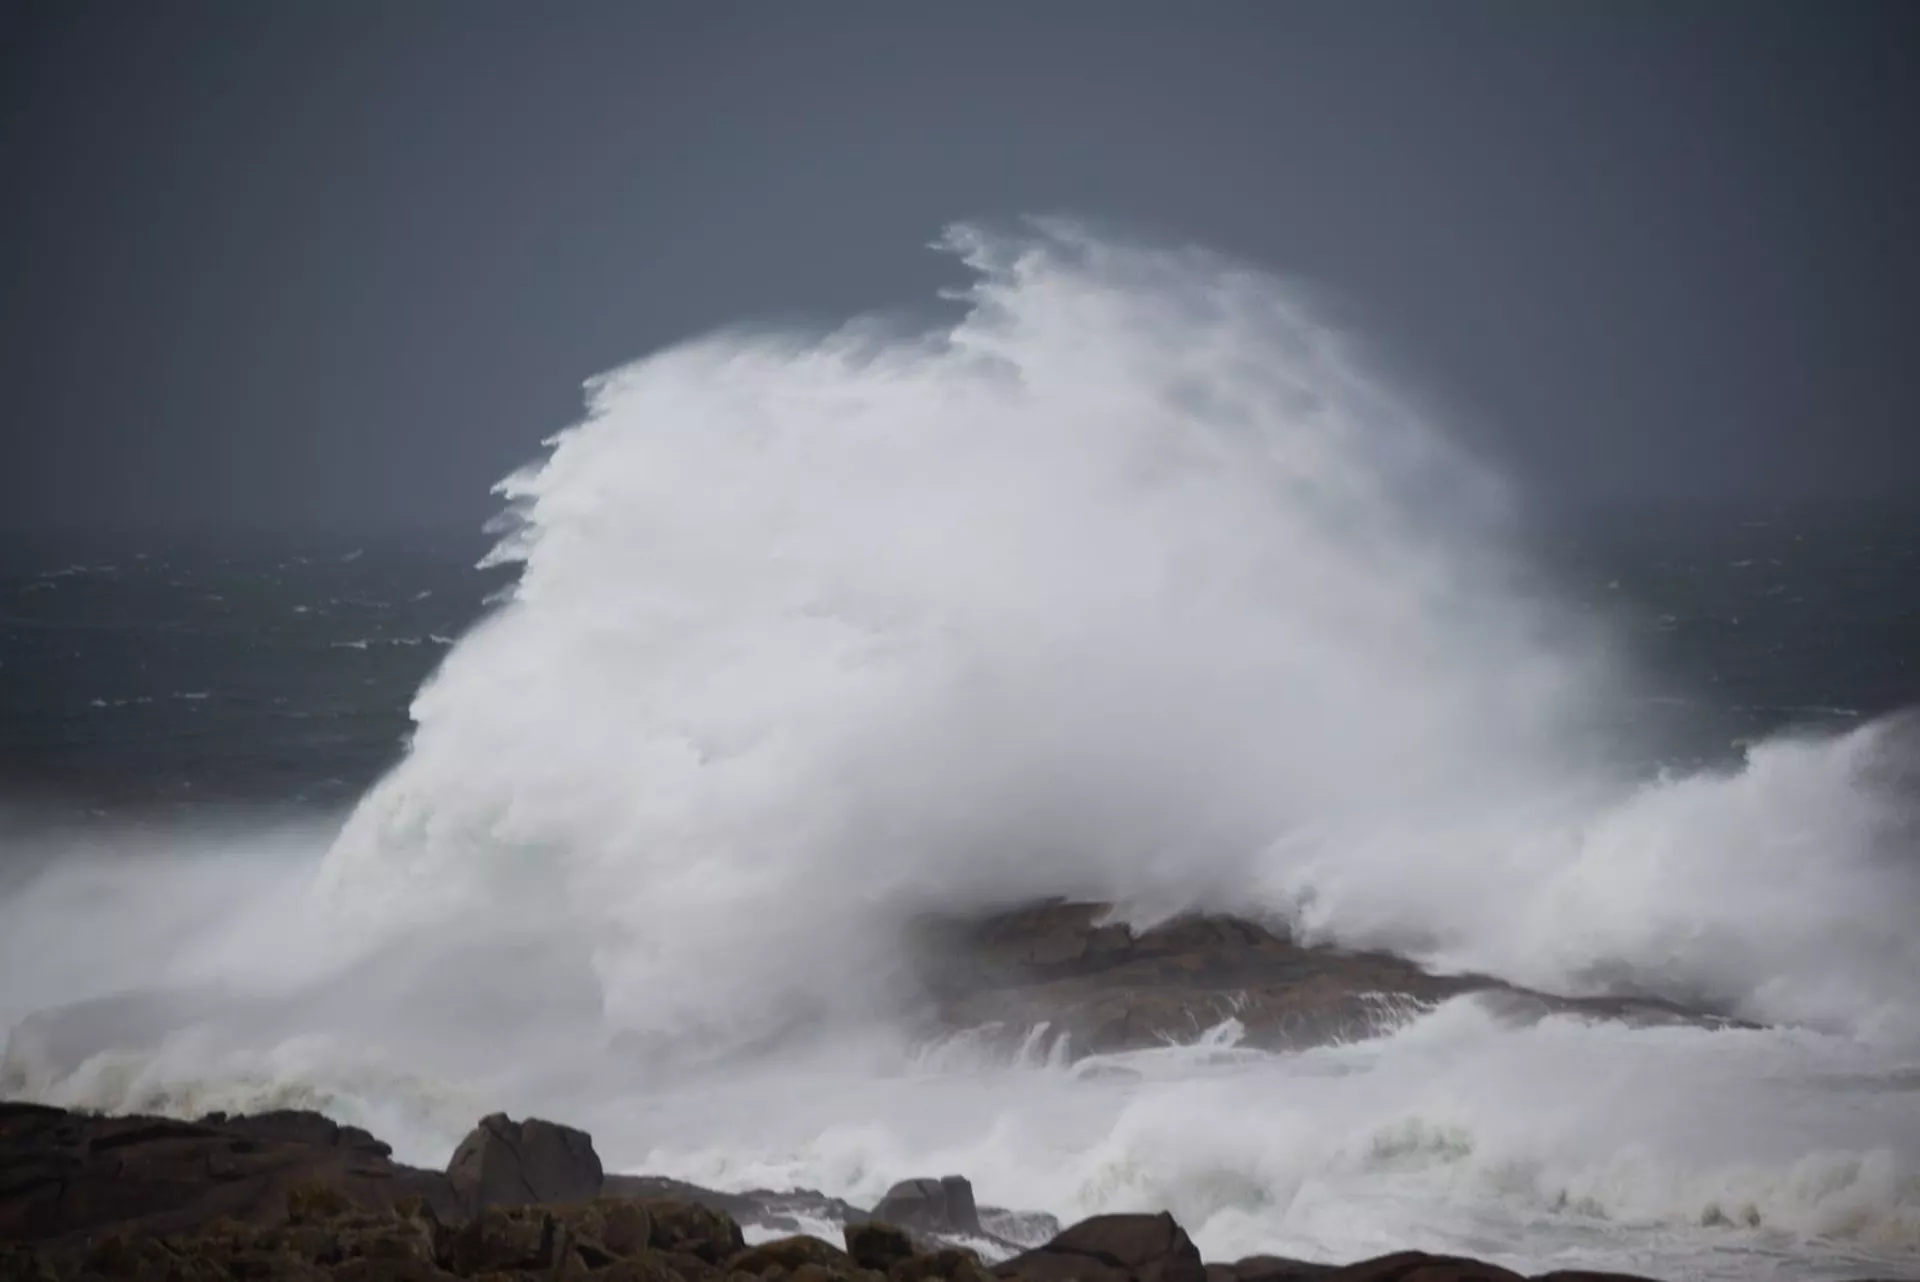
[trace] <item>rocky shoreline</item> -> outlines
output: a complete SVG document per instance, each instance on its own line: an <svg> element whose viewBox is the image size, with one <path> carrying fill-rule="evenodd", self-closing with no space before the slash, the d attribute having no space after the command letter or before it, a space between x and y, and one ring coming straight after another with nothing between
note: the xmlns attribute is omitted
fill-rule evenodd
<svg viewBox="0 0 1920 1282"><path fill-rule="evenodd" d="M1480 1261L1407 1252L1345 1265L1264 1257L1208 1264L1169 1214L1103 1215L1063 1228L1048 1217L978 1206L968 1181L956 1176L904 1180L870 1210L805 1191L722 1193L655 1177L606 1175L586 1133L538 1119L483 1118L442 1172L394 1164L389 1147L368 1133L305 1111L180 1119L97 1116L28 1103L0 1103L0 1274L0 1282L127 1278L190 1282L242 1279L438 1282L453 1278L598 1280L608 1282L1271 1282L1522 1282L1521 1275ZM1535 1282L1634 1282L1627 1275L1555 1271ZM799 1232L803 1223L839 1225L839 1244Z"/></svg>
<svg viewBox="0 0 1920 1282"><path fill-rule="evenodd" d="M878 1207L860 1207L808 1190L711 1191L657 1176L606 1175L586 1133L551 1122L483 1118L443 1172L397 1164L387 1143L310 1111L178 1118L94 1115L18 1101L0 1104L0 1245L0 1280L91 1278L597 1278L665 1282L983 1282L989 1279L1106 1282L1514 1282L1520 1275L1480 1262L1407 1253L1347 1265L1266 1258L1207 1264L1168 1215L1106 1215L1064 1228L1049 1215L976 1205L970 1185L957 1176L903 1180ZM920 1016L930 1037L966 1032L996 1044L1031 1045L1039 1029L1050 1052L1074 1058L1187 1041L1231 1018L1243 1045L1278 1050L1378 1034L1451 998L1475 994L1519 1022L1556 1014L1644 1023L1733 1024L1722 1016L1652 1000L1555 997L1477 975L1435 975L1400 957L1309 945L1243 917L1186 915L1135 931L1100 904L1050 901L966 920L924 919L911 936ZM128 1025L87 1007L53 1015L27 1042L56 1060L97 1052ZM1557 1282L1620 1280L1624 1275L1554 1273Z"/></svg>

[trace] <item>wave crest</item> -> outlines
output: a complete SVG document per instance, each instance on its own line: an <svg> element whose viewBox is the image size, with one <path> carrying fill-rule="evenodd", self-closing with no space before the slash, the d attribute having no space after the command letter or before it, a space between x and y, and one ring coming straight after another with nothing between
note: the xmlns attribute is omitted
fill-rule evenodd
<svg viewBox="0 0 1920 1282"><path fill-rule="evenodd" d="M324 882L345 923L450 921L472 911L552 913L589 944L611 1024L631 1032L751 1037L784 1020L867 1013L887 999L896 927L915 911L982 908L1052 894L1120 902L1149 915L1192 905L1287 915L1309 931L1559 988L1625 984L1706 997L1751 1014L1909 1031L1918 947L1889 914L1916 871L1888 863L1882 831L1908 801L1874 792L1859 766L1892 742L1878 725L1839 740L1767 744L1738 771L1648 782L1624 765L1615 712L1628 687L1604 634L1576 624L1521 568L1504 488L1396 397L1284 283L1215 255L1116 244L1066 224L1017 237L958 227L942 242L975 273L953 326L905 335L865 323L823 335L727 332L657 354L593 382L588 416L500 489L511 505L496 558L522 567L510 600L455 647L413 708L418 730L407 758L360 806L330 853Z"/></svg>

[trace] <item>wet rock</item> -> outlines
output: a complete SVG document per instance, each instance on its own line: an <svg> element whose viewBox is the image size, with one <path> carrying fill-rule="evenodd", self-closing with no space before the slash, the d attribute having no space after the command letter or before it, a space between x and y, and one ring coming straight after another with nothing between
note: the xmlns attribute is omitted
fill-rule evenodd
<svg viewBox="0 0 1920 1282"><path fill-rule="evenodd" d="M935 1233L979 1234L982 1230L971 1184L963 1176L949 1176L936 1179L923 1178L903 1181L893 1186L872 1213L874 1220Z"/></svg>
<svg viewBox="0 0 1920 1282"><path fill-rule="evenodd" d="M1262 923L1229 916L1187 914L1138 931L1112 920L1106 905L1052 901L980 919L922 921L913 933L924 988L931 999L930 1022L940 1030L974 1030L1012 1050L1042 1023L1070 1058L1194 1039L1230 1019L1239 1022L1246 1045L1279 1050L1379 1034L1455 996L1482 994L1513 1020L1567 1014L1639 1024L1681 1022L1709 1026L1728 1025L1726 1017L1649 998L1563 998L1516 988L1484 975L1436 975L1391 954L1302 945Z"/></svg>
<svg viewBox="0 0 1920 1282"><path fill-rule="evenodd" d="M997 1267L993 1272L1003 1278L1017 1277L1033 1282L1206 1282L1206 1273L1197 1248L1169 1214L1152 1215L1111 1215L1095 1217L1071 1226L1047 1244Z"/></svg>
<svg viewBox="0 0 1920 1282"><path fill-rule="evenodd" d="M859 1267L884 1271L915 1254L915 1244L906 1232L894 1225L876 1221L846 1225L844 1235L848 1254Z"/></svg>
<svg viewBox="0 0 1920 1282"><path fill-rule="evenodd" d="M589 1136L579 1130L538 1119L514 1122L501 1113L485 1117L457 1148L446 1175L463 1208L472 1213L483 1207L585 1202L599 1196L604 1173Z"/></svg>

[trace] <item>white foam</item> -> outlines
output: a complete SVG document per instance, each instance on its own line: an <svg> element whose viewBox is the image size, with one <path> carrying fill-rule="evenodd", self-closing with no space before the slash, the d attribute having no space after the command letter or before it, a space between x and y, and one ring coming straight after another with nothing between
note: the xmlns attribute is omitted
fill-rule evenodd
<svg viewBox="0 0 1920 1282"><path fill-rule="evenodd" d="M348 912L422 920L530 898L546 901L587 934L615 1024L666 1035L695 1027L753 1039L798 1007L856 1012L879 1000L903 915L1056 893L1121 900L1148 914L1191 902L1293 915L1312 933L1570 989L1629 985L1774 1017L1894 1037L1920 1036L1914 985L1920 952L1906 909L1920 894L1920 861L1901 856L1913 802L1883 775L1914 754L1900 725L1757 746L1737 771L1646 781L1615 765L1600 734L1626 686L1594 626L1557 607L1509 557L1502 489L1392 394L1281 284L1228 260L1126 247L1054 226L1026 241L958 229L948 242L979 275L952 330L899 336L865 325L827 336L728 333L663 352L595 382L588 419L502 488L515 512L497 558L523 564L513 597L457 645L413 707L418 729L405 762L363 802L332 853L327 880Z"/></svg>

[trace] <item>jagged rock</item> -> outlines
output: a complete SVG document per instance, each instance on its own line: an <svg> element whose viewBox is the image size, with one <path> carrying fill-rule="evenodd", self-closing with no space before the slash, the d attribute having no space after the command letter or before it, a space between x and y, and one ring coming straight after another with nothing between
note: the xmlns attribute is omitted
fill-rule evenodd
<svg viewBox="0 0 1920 1282"><path fill-rule="evenodd" d="M903 1181L894 1185L873 1212L873 1218L884 1222L936 1233L979 1234L981 1226L971 1184L963 1176L948 1176L938 1179L923 1178Z"/></svg>
<svg viewBox="0 0 1920 1282"><path fill-rule="evenodd" d="M1110 1215L1094 1217L1070 1227L1047 1244L997 1267L993 1272L1002 1278L1016 1277L1033 1282L1206 1282L1206 1272L1197 1248L1169 1214L1152 1215Z"/></svg>
<svg viewBox="0 0 1920 1282"><path fill-rule="evenodd" d="M447 1176L463 1207L470 1212L489 1206L519 1206L546 1203L562 1204L589 1201L600 1194L604 1171L587 1133L535 1118L516 1123L501 1113L485 1117L459 1146L449 1164Z"/></svg>
<svg viewBox="0 0 1920 1282"><path fill-rule="evenodd" d="M848 1253L859 1266L884 1272L897 1263L915 1255L915 1244L905 1231L893 1225L876 1221L847 1225L843 1232Z"/></svg>

